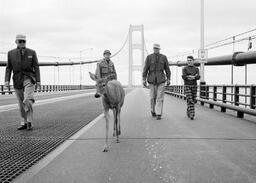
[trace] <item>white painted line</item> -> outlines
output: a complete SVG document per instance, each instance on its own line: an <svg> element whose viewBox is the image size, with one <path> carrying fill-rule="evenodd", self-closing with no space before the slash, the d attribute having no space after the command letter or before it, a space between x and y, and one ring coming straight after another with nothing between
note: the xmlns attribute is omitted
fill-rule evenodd
<svg viewBox="0 0 256 183"><path fill-rule="evenodd" d="M68 96L58 97L49 99L39 100L35 102L34 106L36 106L52 103L60 101L63 101L76 98L88 96L95 94L95 92L88 92L90 93L79 94ZM0 113L3 112L16 109L18 108L18 104L8 104L10 105L6 105L0 106Z"/></svg>
<svg viewBox="0 0 256 183"><path fill-rule="evenodd" d="M83 90L75 90L59 91L43 92L38 92L34 93L35 95L35 97L40 96L46 96L50 95L49 96L61 94L65 94L67 93L71 94L75 93L73 94L78 93L84 91L84 92L91 91L95 91L95 89L87 89ZM10 99L15 98L16 100L15 92L12 93L14 94L9 94L1 95L0 93L0 100L3 99Z"/></svg>
<svg viewBox="0 0 256 183"><path fill-rule="evenodd" d="M67 140L59 146L54 150L46 156L36 164L18 177L14 181L14 183L25 183L34 176L41 170L45 167L53 160L59 155L74 142L77 140ZM86 132L92 127L100 120L104 117L104 114L100 114L99 116L89 123L79 131L69 138L72 139L77 139Z"/></svg>

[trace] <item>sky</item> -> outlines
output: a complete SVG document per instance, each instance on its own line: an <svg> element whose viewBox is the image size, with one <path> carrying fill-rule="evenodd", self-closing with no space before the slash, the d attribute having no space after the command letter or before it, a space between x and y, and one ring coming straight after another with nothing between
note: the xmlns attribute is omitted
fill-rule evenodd
<svg viewBox="0 0 256 183"><path fill-rule="evenodd" d="M21 33L27 35L27 47L34 49L39 56L53 56L75 58L79 58L81 53L83 60L89 60L102 57L103 49L110 49L113 54L121 47L126 38L130 24L135 25L144 25L144 30L146 46L149 52L151 52L153 43L159 43L161 46L161 52L169 56L173 56L185 51L189 51L200 47L200 0L89 0L0 0L0 52L6 52L11 49L15 48L15 38L16 34ZM256 0L205 0L205 44L217 41L222 39L251 29L256 28ZM123 82L127 82L127 78L128 52L127 45L124 50L117 57L113 58L121 77L120 78ZM211 55L226 53L233 52L226 48ZM39 57L39 61L56 61L56 59ZM63 72L66 76L59 76L63 78L67 77L70 69L66 68ZM85 66L83 70L95 70L94 66ZM86 73L83 77L85 83L89 81ZM6 60L6 55L1 54L0 60ZM139 41L139 35L135 34L133 39ZM70 81L78 77L76 72L74 78L64 79ZM57 61L66 61L64 58ZM215 76L208 76L211 78Z"/></svg>

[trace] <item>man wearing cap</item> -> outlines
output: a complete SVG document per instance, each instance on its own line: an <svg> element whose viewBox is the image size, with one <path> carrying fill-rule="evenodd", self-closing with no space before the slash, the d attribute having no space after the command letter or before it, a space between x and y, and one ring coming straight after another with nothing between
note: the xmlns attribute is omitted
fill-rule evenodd
<svg viewBox="0 0 256 183"><path fill-rule="evenodd" d="M114 63L110 60L111 52L109 50L105 50L103 54L104 58L97 64L96 73L95 73L98 78L108 78L110 80L117 79L116 71L114 65Z"/></svg>
<svg viewBox="0 0 256 183"><path fill-rule="evenodd" d="M144 67L142 76L143 78L143 84L146 88L147 82L149 83L150 93L151 113L151 115L157 119L158 120L160 120L162 115L163 110L164 92L165 88L165 84L170 85L170 74L169 64L166 56L162 54L160 54L160 45L158 44L154 44L153 47L154 53L147 56Z"/></svg>
<svg viewBox="0 0 256 183"><path fill-rule="evenodd" d="M105 50L103 54L104 58L97 64L97 66L95 74L97 77L98 78L107 78L109 80L113 80L115 79L116 81L117 77L116 70L115 71L114 63L110 60L111 52L109 50ZM100 97L100 95L98 94L94 95L97 97Z"/></svg>
<svg viewBox="0 0 256 183"><path fill-rule="evenodd" d="M187 105L187 116L192 120L194 119L195 113L195 108L194 106L196 101L197 89L197 80L200 79L199 70L199 69L194 66L194 60L193 56L187 56L187 59L188 65L183 68L182 71L182 77L184 81L184 91L186 95Z"/></svg>
<svg viewBox="0 0 256 183"><path fill-rule="evenodd" d="M21 118L21 125L17 130L32 130L33 114L33 103L35 102L34 97L34 92L35 88L40 87L40 73L37 56L35 51L31 49L26 48L26 36L20 34L16 36L16 40L17 48L10 51L8 53L7 63L5 75L5 86L8 87L10 86L10 78L13 71L13 82L16 96L18 100Z"/></svg>

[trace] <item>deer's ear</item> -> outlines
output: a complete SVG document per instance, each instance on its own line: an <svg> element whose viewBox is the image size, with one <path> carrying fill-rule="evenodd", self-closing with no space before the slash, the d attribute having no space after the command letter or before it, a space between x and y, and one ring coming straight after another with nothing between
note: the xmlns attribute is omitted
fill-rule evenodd
<svg viewBox="0 0 256 183"><path fill-rule="evenodd" d="M92 72L89 72L90 78L95 81L97 80L97 76L96 75L91 73Z"/></svg>

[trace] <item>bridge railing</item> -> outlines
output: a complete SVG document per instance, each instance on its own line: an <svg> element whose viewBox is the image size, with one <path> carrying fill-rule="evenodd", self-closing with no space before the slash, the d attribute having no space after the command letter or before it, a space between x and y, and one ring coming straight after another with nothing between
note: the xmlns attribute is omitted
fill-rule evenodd
<svg viewBox="0 0 256 183"><path fill-rule="evenodd" d="M77 90L89 89L93 89L96 87L92 85L41 85L41 87L34 92L51 92L60 91ZM14 92L14 88L12 84L9 88L8 86L8 88L3 85L0 85L0 94L4 95L5 94L13 94Z"/></svg>
<svg viewBox="0 0 256 183"><path fill-rule="evenodd" d="M210 109L215 107L213 106L217 106L221 108L221 112L226 112L226 108L227 109L233 110L237 112L237 117L242 118L244 117L244 114L248 114L256 116L256 85L202 85L197 87L197 100L202 104L200 105L209 104ZM167 89L166 93L170 94L177 97L184 99L186 99L186 97L184 91L184 85L173 85L171 86L167 86L166 89Z"/></svg>

